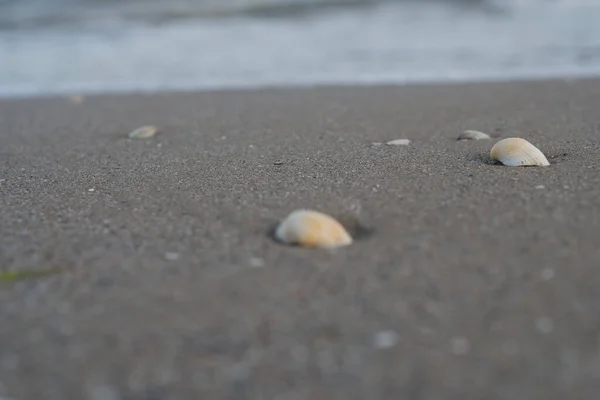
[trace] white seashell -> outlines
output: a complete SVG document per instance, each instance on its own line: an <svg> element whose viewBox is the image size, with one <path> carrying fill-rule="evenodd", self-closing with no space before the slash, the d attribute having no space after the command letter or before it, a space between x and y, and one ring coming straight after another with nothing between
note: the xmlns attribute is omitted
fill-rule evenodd
<svg viewBox="0 0 600 400"><path fill-rule="evenodd" d="M395 139L397 140L392 140L387 142L386 144L389 145L407 145L411 142L410 141L409 139Z"/></svg>
<svg viewBox="0 0 600 400"><path fill-rule="evenodd" d="M490 155L493 160L498 161L507 166L547 166L551 164L540 150L526 140L521 138L506 138L496 143L491 150Z"/></svg>
<svg viewBox="0 0 600 400"><path fill-rule="evenodd" d="M396 331L390 330L382 331L374 335L373 342L375 348L380 349L385 349L394 347L399 341L400 337Z"/></svg>
<svg viewBox="0 0 600 400"><path fill-rule="evenodd" d="M156 127L152 126L144 126L137 129L136 129L129 134L129 138L134 139L143 139L150 138L154 136L158 133L158 129Z"/></svg>
<svg viewBox="0 0 600 400"><path fill-rule="evenodd" d="M457 137L457 140L474 140L491 139L489 135L485 133L478 131L472 130L469 130L465 131Z"/></svg>
<svg viewBox="0 0 600 400"><path fill-rule="evenodd" d="M451 342L452 352L456 355L464 355L468 353L470 348L470 344L468 340L466 338L462 337L456 337L451 340Z"/></svg>
<svg viewBox="0 0 600 400"><path fill-rule="evenodd" d="M310 210L296 210L280 223L275 232L275 237L280 241L289 244L294 244L306 247L330 248L346 246L352 243L352 238L343 226L337 221L328 215L318 212Z"/></svg>
<svg viewBox="0 0 600 400"><path fill-rule="evenodd" d="M265 267L266 265L265 260L261 258L257 257L251 257L249 260L249 264L251 267L258 268Z"/></svg>

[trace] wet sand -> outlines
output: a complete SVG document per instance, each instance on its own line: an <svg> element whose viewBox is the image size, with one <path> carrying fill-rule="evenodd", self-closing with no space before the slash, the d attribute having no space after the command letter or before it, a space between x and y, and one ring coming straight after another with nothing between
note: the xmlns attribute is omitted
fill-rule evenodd
<svg viewBox="0 0 600 400"><path fill-rule="evenodd" d="M600 378L600 80L525 83L263 90L259 91L88 97L79 105L64 99L0 100L0 268L5 278L0 284L0 399L36 399L144 400L165 399L597 399ZM349 247L331 252L281 246L268 236L269 230L292 210L307 207L357 222L369 232ZM489 148L501 137L522 136L543 150L552 166L515 169L490 163ZM160 127L161 133L150 140L128 140L127 133L148 123ZM456 142L455 137L466 128L494 134L494 140ZM409 138L409 146L371 146L372 142ZM19 273L49 268L57 273L34 278Z"/></svg>

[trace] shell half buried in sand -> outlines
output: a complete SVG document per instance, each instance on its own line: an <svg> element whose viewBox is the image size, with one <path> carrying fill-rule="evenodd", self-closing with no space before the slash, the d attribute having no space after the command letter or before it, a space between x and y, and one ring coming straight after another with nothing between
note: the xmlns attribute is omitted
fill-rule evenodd
<svg viewBox="0 0 600 400"><path fill-rule="evenodd" d="M491 139L489 135L485 133L479 131L473 130L466 130L457 137L458 142L459 141L464 140L480 140Z"/></svg>
<svg viewBox="0 0 600 400"><path fill-rule="evenodd" d="M316 211L308 210L296 210L280 223L275 232L275 238L283 243L312 248L332 248L346 246L352 244L352 238L343 226L333 218L325 214Z"/></svg>
<svg viewBox="0 0 600 400"><path fill-rule="evenodd" d="M158 129L156 127L152 126L143 126L129 133L129 138L134 139L145 139L150 138L154 136L158 133Z"/></svg>
<svg viewBox="0 0 600 400"><path fill-rule="evenodd" d="M410 144L410 140L408 139L394 139L396 140L391 140L387 142L386 141L386 145L391 146L406 146Z"/></svg>
<svg viewBox="0 0 600 400"><path fill-rule="evenodd" d="M491 150L490 155L493 160L498 161L507 166L546 166L550 165L547 159L541 151L525 139L519 138L506 138L496 143Z"/></svg>
<svg viewBox="0 0 600 400"><path fill-rule="evenodd" d="M73 95L68 98L69 102L70 102L73 104L79 105L83 103L85 98L81 95Z"/></svg>

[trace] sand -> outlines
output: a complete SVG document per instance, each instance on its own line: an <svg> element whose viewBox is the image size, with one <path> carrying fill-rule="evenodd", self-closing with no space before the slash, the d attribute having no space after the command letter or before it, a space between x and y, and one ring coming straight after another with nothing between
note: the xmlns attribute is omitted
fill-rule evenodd
<svg viewBox="0 0 600 400"><path fill-rule="evenodd" d="M392 87L321 88L87 97L80 103L63 98L0 101L0 271L53 270L55 274L0 281L0 399L93 399L286 399L597 399L600 381L600 80L577 81ZM293 209L307 207L353 221L367 231L351 247L330 251L286 247L273 241L268 232ZM546 153L551 167L513 168L490 163L489 149L500 137L523 136ZM162 132L148 140L128 140L128 132L143 125L156 125ZM493 134L493 140L455 141L457 135L468 128ZM375 146L371 143L408 138L408 146Z"/></svg>

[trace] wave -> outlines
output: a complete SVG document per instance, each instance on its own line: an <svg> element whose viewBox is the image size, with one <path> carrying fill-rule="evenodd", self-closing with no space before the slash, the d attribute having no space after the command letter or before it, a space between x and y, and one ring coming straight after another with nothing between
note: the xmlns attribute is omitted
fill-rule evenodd
<svg viewBox="0 0 600 400"><path fill-rule="evenodd" d="M301 14L320 12L324 10L357 7L368 7L384 3L409 2L450 3L454 4L480 6L493 6L497 0L120 0L0 0L0 29L29 29L60 25L105 21L132 20L158 22L184 18L215 18L253 16L258 17L294 16Z"/></svg>
<svg viewBox="0 0 600 400"><path fill-rule="evenodd" d="M548 2L540 0L495 0L520 4L514 13L500 15L479 10L469 1L397 1L368 8L374 1L352 2L355 8L337 3L343 12L313 14L302 18L248 18L247 15L273 15L275 7L265 14L266 1L228 2L233 18L171 21L165 24L130 22L113 18L125 9L150 13L150 20L164 14L161 8L151 8L148 4L164 5L168 3L152 0L143 4L138 0L38 0L22 0L38 13L29 17L49 16L32 5L63 4L53 9L57 18L89 16L74 25L0 32L0 96L35 95L68 92L152 91L187 90L322 84L402 83L490 79L511 80L519 78L598 76L600 72L600 5L577 0ZM215 15L214 3L204 0L198 10L205 15ZM284 16L292 0L276 2ZM169 4L173 13L177 4L182 4L181 13L188 9L181 0ZM323 6L311 6L305 0L306 10L321 10ZM0 1L5 10L15 2ZM93 15L106 15L106 21ZM25 21L25 13L17 21Z"/></svg>

